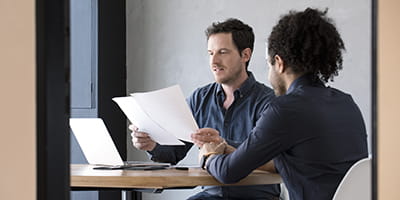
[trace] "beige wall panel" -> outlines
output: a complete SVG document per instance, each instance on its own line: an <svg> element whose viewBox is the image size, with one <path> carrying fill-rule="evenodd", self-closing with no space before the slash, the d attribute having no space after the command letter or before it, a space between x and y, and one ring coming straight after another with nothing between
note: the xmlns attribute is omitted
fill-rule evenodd
<svg viewBox="0 0 400 200"><path fill-rule="evenodd" d="M400 71L400 66L399 62L400 54L400 1L396 0L380 0L378 3L378 76L378 163L378 200L400 199L399 185L400 175L399 167L400 165L400 130L399 126L400 122L400 91L399 87Z"/></svg>
<svg viewBox="0 0 400 200"><path fill-rule="evenodd" d="M4 200L9 199L18 199L31 200L36 199L36 111L35 94L36 96L35 82L35 1L31 0L0 0L0 89L1 93L0 104L0 122L1 126L0 137L0 156L1 160L0 169L1 173L0 182L0 199Z"/></svg>

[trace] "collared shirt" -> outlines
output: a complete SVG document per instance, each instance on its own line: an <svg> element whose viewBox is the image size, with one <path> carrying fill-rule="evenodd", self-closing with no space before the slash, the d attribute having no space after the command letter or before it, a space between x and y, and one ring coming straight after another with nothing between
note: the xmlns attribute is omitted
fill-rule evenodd
<svg viewBox="0 0 400 200"><path fill-rule="evenodd" d="M253 170L273 159L276 168L282 177L289 191L290 200L316 199L320 200L331 199L338 185L349 168L357 161L367 156L367 137L364 122L360 111L351 96L333 88L327 87L321 82L313 82L309 76L304 75L293 82L285 95L276 98L270 102L248 138L232 154L214 156L207 162L207 170L220 181L226 183L234 183L245 177Z"/></svg>
<svg viewBox="0 0 400 200"><path fill-rule="evenodd" d="M273 90L256 81L251 72L248 72L249 78L238 89L234 91L234 101L226 111L223 107L223 103L225 99L225 94L220 83L213 83L209 84L194 91L192 95L188 98L188 102L194 117L200 128L210 127L218 130L221 136L232 146L237 147L247 138L250 132L255 125L266 105L274 98ZM272 196L276 197L280 195L280 189L279 185L263 185L259 186L247 186L225 187L205 187L205 190L211 194L223 197L227 199L268 199ZM190 142L183 146L167 146L157 145L153 151L149 152L152 156L151 159L155 161L176 163L184 157L189 149L193 146Z"/></svg>

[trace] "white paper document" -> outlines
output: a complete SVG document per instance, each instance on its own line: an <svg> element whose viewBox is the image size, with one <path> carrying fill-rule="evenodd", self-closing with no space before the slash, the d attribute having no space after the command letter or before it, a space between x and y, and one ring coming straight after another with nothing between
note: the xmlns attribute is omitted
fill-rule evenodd
<svg viewBox="0 0 400 200"><path fill-rule="evenodd" d="M140 131L147 132L153 140L162 145L185 145L179 139L186 141L191 142L190 134L195 132L198 128L198 126L185 100L185 98L178 84L174 86L154 91L141 93L134 93L127 97L117 97L113 98L127 117Z"/></svg>

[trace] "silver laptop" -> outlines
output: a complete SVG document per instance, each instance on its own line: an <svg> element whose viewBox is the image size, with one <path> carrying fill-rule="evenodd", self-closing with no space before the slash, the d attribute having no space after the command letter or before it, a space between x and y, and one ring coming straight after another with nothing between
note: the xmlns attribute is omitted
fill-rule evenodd
<svg viewBox="0 0 400 200"><path fill-rule="evenodd" d="M89 164L96 165L94 169L135 169L139 170L141 169L145 170L160 169L165 168L171 165L168 163L160 163L140 161L132 161L124 162L119 154L117 149L114 144L110 135L102 119L98 118L70 118L70 125L71 129L77 140Z"/></svg>

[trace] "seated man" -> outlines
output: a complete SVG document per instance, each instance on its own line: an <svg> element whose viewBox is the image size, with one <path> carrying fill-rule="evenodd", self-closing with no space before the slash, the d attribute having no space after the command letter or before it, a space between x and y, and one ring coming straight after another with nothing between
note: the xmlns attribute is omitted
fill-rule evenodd
<svg viewBox="0 0 400 200"><path fill-rule="evenodd" d="M269 79L277 97L269 103L248 138L231 153L223 154L226 148L233 149L225 143L209 143L203 144L200 153L202 164L207 171L220 181L224 183L235 183L245 177L255 169L262 167L273 159L274 168L281 176L289 191L290 200L331 200L340 182L350 167L357 161L367 156L367 138L365 126L360 110L350 95L336 89L324 85L336 75L342 67L342 52L345 46L331 19L326 16L326 12L308 8L302 12L291 12L281 18L276 26L274 26L268 41L268 50ZM202 129L198 132L209 132L210 130Z"/></svg>
<svg viewBox="0 0 400 200"><path fill-rule="evenodd" d="M201 147L203 143L212 141L217 142L224 140L233 146L237 147L245 140L258 119L265 106L274 97L273 90L256 81L252 73L247 70L253 49L254 41L254 34L251 27L236 19L229 19L220 23L213 23L206 31L207 38L210 69L214 76L215 82L199 88L187 99L194 117L199 127L203 128L208 127L209 132L198 133L194 135L194 140L197 146ZM204 191L190 198L191 199L205 199L209 200L216 199L263 199L267 200L278 199L280 195L280 185L259 185L257 186L231 186L227 187L213 186L204 187ZM130 127L133 131L132 136L132 141L134 146L139 149L148 151L153 161L160 162L167 162L175 164L185 157L186 154L193 145L192 143L188 143L184 146L165 146L157 144L145 133L137 131L134 127Z"/></svg>

